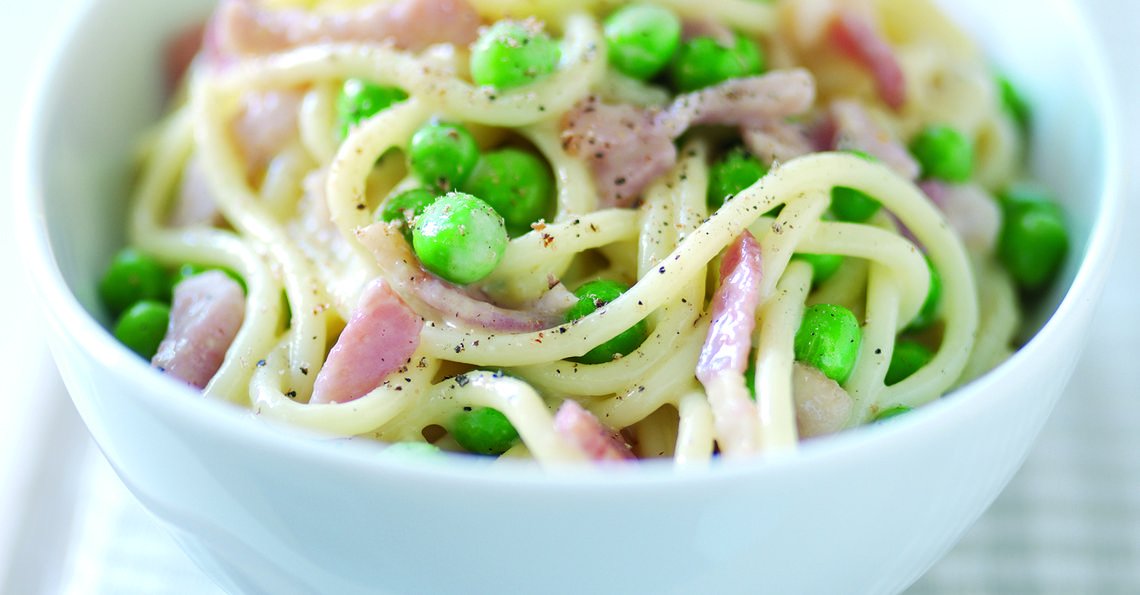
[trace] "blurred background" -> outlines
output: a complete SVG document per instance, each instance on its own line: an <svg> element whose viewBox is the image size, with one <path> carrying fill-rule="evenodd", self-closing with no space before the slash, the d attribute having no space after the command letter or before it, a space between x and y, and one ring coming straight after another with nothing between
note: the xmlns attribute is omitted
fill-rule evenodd
<svg viewBox="0 0 1140 595"><path fill-rule="evenodd" d="M1080 0L1109 54L1123 115L1126 221L1115 265L1085 350L1067 390L1023 468L991 508L954 549L909 590L907 594L1056 593L1140 593L1140 392L1130 374L1140 359L1140 306L1140 237L1126 225L1140 219L1140 77L1133 62L1140 56L1140 1ZM11 207L21 164L17 133L26 115L27 93L47 62L46 51L82 0L40 0L34 3L4 0L0 5L0 169L0 362L6 373L0 396L0 594L221 593L192 566L128 495L94 447L60 383L40 329L42 316L26 281L13 236Z"/></svg>

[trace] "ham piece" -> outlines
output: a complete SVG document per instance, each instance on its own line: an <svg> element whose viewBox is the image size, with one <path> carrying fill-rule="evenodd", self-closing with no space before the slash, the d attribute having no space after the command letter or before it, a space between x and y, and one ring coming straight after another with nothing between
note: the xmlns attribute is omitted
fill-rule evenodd
<svg viewBox="0 0 1140 595"><path fill-rule="evenodd" d="M309 402L315 404L346 402L363 396L378 386L393 372L406 365L418 346L423 322L422 318L406 305L381 276L367 284L354 312L330 353L315 381L313 393Z"/></svg>
<svg viewBox="0 0 1140 595"><path fill-rule="evenodd" d="M590 460L601 461L619 461L636 459L631 449L619 433L603 425L594 415L572 399L567 399L560 406L553 419L554 431L572 445L584 452Z"/></svg>
<svg viewBox="0 0 1140 595"><path fill-rule="evenodd" d="M829 106L828 121L824 127L823 136L830 137L830 147L836 150L853 150L860 151L877 159L907 180L913 181L918 178L921 168L905 146L888 131L877 123L859 102L847 100L835 100Z"/></svg>
<svg viewBox="0 0 1140 595"><path fill-rule="evenodd" d="M307 11L287 9L275 10L262 8L255 0L223 0L209 26L206 36L206 45L216 62L222 56L269 54L308 44L323 42L392 42L397 49L419 51L435 44L450 43L465 48L477 39L480 20L473 7L464 0L402 0L370 4L352 12L329 14L315 14Z"/></svg>
<svg viewBox="0 0 1140 595"><path fill-rule="evenodd" d="M710 314L711 321L706 340L702 347L695 374L705 388L712 413L718 441L723 452L733 455L754 447L758 417L744 381L755 323L755 313L760 301L760 284L762 276L762 264L760 244L746 229L729 247L722 258L720 273L720 284L713 296Z"/></svg>
<svg viewBox="0 0 1140 595"><path fill-rule="evenodd" d="M900 110L906 102L906 89L904 73L892 48L873 26L868 15L852 9L842 8L836 12L829 31L832 40L841 50L864 66L874 78L880 98L893 110Z"/></svg>
<svg viewBox="0 0 1140 595"><path fill-rule="evenodd" d="M989 255L994 251L1002 223L1002 214L996 200L982 188L975 184L949 184L935 180L925 180L918 186L943 214L948 224L961 238L969 252L976 255Z"/></svg>
<svg viewBox="0 0 1140 595"><path fill-rule="evenodd" d="M609 105L592 96L582 101L563 117L561 138L564 150L589 162L592 168L599 197L599 208L633 206L638 196L651 181L671 169L676 163L677 151L673 141L693 125L714 124L750 128L761 128L790 116L803 114L811 107L815 96L814 80L807 70L793 69L773 72L762 76L733 79L717 85L679 96L666 108L640 108L625 104Z"/></svg>
<svg viewBox="0 0 1140 595"><path fill-rule="evenodd" d="M275 91L249 92L242 95L240 110L231 125L231 132L238 147L251 170L256 171L263 168L291 142L299 136L298 118L303 97L303 93L299 91Z"/></svg>
<svg viewBox="0 0 1140 595"><path fill-rule="evenodd" d="M521 310L507 309L492 304L479 292L450 283L427 271L413 254L398 228L389 223L377 222L356 232L359 241L374 254L380 267L395 281L397 290L403 295L415 298L428 307L439 312L442 318L474 327L510 332L530 332L557 326L565 322L564 313L576 302L576 298L560 283L556 284L540 298Z"/></svg>
<svg viewBox="0 0 1140 595"><path fill-rule="evenodd" d="M204 388L221 367L226 353L244 321L245 309L245 297L240 285L222 271L212 270L185 279L175 287L169 325L165 336L152 360L152 365L198 388Z"/></svg>

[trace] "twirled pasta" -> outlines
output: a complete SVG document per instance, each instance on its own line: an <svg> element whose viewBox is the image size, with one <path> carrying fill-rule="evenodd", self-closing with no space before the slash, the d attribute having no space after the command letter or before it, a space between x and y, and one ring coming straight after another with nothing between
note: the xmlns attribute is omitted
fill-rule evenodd
<svg viewBox="0 0 1140 595"><path fill-rule="evenodd" d="M794 448L799 438L797 403L792 344L806 305L823 302L845 305L859 316L864 337L854 372L841 388L851 401L840 426L864 424L889 407L922 405L989 369L1009 354L1018 324L1017 294L989 248L968 247L937 206L898 167L824 149L783 161L776 147L770 173L711 212L707 198L710 163L725 144L723 128L694 126L678 140L677 164L645 186L635 207L606 206L587 160L566 148L566 117L591 93L647 109L667 110L672 92L620 76L608 67L601 21L613 3L548 0L469 0L485 23L504 16L539 18L562 40L562 59L553 75L509 91L474 85L466 72L467 46L443 44L412 52L378 40L320 40L266 53L198 58L188 75L185 97L157 127L132 204L130 242L170 265L188 262L234 269L248 285L245 323L204 394L250 406L253 412L339 435L454 445L436 429L465 407L492 407L505 414L522 439L506 456L528 454L545 463L588 458L581 445L554 430L553 412L564 400L576 401L624 439L638 456L673 456L678 465L706 464L714 454L740 455ZM393 191L414 185L400 158L416 128L436 118L468 126L486 148L511 140L528 145L548 162L556 183L553 218L512 239L498 268L475 286L484 298L509 309L541 299L557 281L571 286L594 278L624 279L632 288L604 307L574 322L515 332L463 323L404 293L424 321L415 352L401 368L361 398L341 403L308 403L327 356L370 281L381 276L402 292L392 264L377 260L376 243L405 241L374 222L377 209ZM725 23L767 45L775 70L808 67L817 95L809 112L796 119L771 119L772 126L808 126L854 104L882 138L908 139L928 123L951 123L976 142L975 186L993 191L1020 175L1021 136L1000 100L990 69L961 33L922 0L756 2L717 0L699 3L656 0L691 25ZM694 371L708 338L716 269L724 253L746 231L756 238L763 261L753 337L756 403L747 403L740 445L730 447L715 404L719 384L701 384ZM829 22L845 10L860 16L892 47L906 84L906 102L892 109L866 67L828 41ZM273 93L296 94L295 130L260 169L244 154L233 128L247 100ZM932 361L891 387L883 383L897 337L922 307L931 283L924 252L941 275L943 288L939 324L922 339L936 349ZM401 88L409 97L352 128L342 142L335 134L335 93L352 77ZM192 162L200 167L224 224L172 226L167 215ZM866 223L842 223L824 217L835 185L857 189L881 201L885 209ZM609 363L583 364L571 360L644 319L651 331L639 348ZM813 288L811 268L794 253L843 255L846 265L831 280ZM355 11L356 3L323 5L256 10Z"/></svg>

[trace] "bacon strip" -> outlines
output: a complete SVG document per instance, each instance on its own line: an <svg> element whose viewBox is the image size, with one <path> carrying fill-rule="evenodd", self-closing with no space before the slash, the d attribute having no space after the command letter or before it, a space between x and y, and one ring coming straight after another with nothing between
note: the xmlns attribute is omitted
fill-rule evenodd
<svg viewBox="0 0 1140 595"><path fill-rule="evenodd" d="M346 41L382 43L391 41L397 49L420 51L434 44L450 43L458 47L466 47L477 39L480 19L473 7L464 0L402 0L372 4L355 11L338 14L316 14L302 10L266 10L251 0L224 0L217 10L206 37L207 48L218 55L269 54L312 43Z"/></svg>
<svg viewBox="0 0 1140 595"><path fill-rule="evenodd" d="M559 408L553 419L554 431L573 445L582 450L590 460L601 461L619 461L636 459L629 445L622 439L620 434L605 426L591 413L574 400L567 398Z"/></svg>
<svg viewBox="0 0 1140 595"><path fill-rule="evenodd" d="M778 121L774 121L755 128L746 128L741 130L742 140L752 154L765 163L785 163L798 157L823 150L815 144L813 139L807 132L802 124Z"/></svg>
<svg viewBox="0 0 1140 595"><path fill-rule="evenodd" d="M741 454L755 448L757 414L744 382L744 373L747 369L753 331L755 327L755 313L760 301L760 284L762 276L762 260L759 242L746 230L729 247L723 256L720 270L721 282L713 296L710 315L711 322L706 340L702 348L696 369L696 377L705 386L721 450L730 455Z"/></svg>
<svg viewBox="0 0 1140 595"><path fill-rule="evenodd" d="M405 304L382 277L377 277L366 286L355 311L342 332L315 381L313 393L309 402L315 404L347 402L363 396L378 386L391 374L406 364L418 346L423 319Z"/></svg>
<svg viewBox="0 0 1140 595"><path fill-rule="evenodd" d="M212 270L188 278L175 286L170 321L166 335L151 363L155 367L200 389L204 388L221 367L226 353L244 321L245 297L240 285L223 272Z"/></svg>
<svg viewBox="0 0 1140 595"><path fill-rule="evenodd" d="M444 318L471 326L508 332L529 332L553 327L565 322L563 313L575 303L575 297L559 283L525 309L515 310L499 307L485 301L487 297L443 280L423 268L411 251L399 230L389 223L379 222L357 231L359 242L373 252L381 268L395 281L397 290L403 295L412 297L439 313Z"/></svg>
<svg viewBox="0 0 1140 595"><path fill-rule="evenodd" d="M917 179L921 170L920 166L904 145L888 131L874 121L866 109L858 102L846 100L835 100L829 107L829 128L825 126L826 132L830 132L831 147L837 150L857 150L876 158L906 179L912 181Z"/></svg>
<svg viewBox="0 0 1140 595"><path fill-rule="evenodd" d="M977 184L949 184L934 180L926 180L919 184L920 188L943 214L951 228L955 230L971 253L977 255L987 255L993 253L1001 227L1002 213L995 199Z"/></svg>
<svg viewBox="0 0 1140 595"><path fill-rule="evenodd" d="M592 167L599 197L599 208L632 206L645 187L654 179L670 170L676 163L677 151L673 141L692 126L703 124L756 127L806 112L814 100L814 80L806 70L794 69L774 72L761 76L729 80L718 85L679 96L665 109L603 104L594 96L585 99L564 116L562 123L562 147L570 154L586 159Z"/></svg>
<svg viewBox="0 0 1140 595"><path fill-rule="evenodd" d="M299 136L298 120L303 94L299 91L275 91L247 92L242 95L240 111L231 124L230 131L251 172L260 171L294 139Z"/></svg>
<svg viewBox="0 0 1140 595"><path fill-rule="evenodd" d="M839 9L836 14L829 31L832 39L842 50L867 68L875 79L879 95L888 106L896 111L902 108L906 102L906 88L904 74L892 48L875 29L866 15L850 9Z"/></svg>

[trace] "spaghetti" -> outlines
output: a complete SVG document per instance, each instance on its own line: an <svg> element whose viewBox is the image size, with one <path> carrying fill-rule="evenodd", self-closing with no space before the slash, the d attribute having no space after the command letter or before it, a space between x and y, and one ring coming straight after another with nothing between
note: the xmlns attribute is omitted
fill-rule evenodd
<svg viewBox="0 0 1140 595"><path fill-rule="evenodd" d="M990 369L1010 354L1018 327L1018 291L997 258L994 237L964 243L974 224L957 222L917 184L919 173L903 142L933 123L951 126L973 141L975 162L971 179L943 186L968 187L999 218L992 194L1018 178L1023 139L988 66L964 35L922 0L752 2L747 0L653 1L683 23L683 39L707 37L727 48L735 35L750 39L766 54L769 68L686 93L670 90L667 74L640 81L610 66L611 42L602 26L614 3L504 0L306 3L222 0L174 108L149 140L130 222L130 243L169 266L188 263L235 270L246 285L245 319L203 393L249 406L253 412L339 435L393 442L429 442L448 450L463 450L454 421L465 412L489 407L503 415L520 439L508 443L504 456L530 456L543 463L615 456L672 457L678 465L705 465L714 455L743 456L794 449L799 439L870 422L887 409L921 406ZM540 157L555 180L549 213L510 240L492 273L463 287L451 284L424 268L399 223L381 221L378 214L396 195L426 183L405 165L411 137L422 127L439 121L465 126L484 152L510 146ZM460 21L466 10L484 27L504 18L541 25L560 45L555 70L512 89L476 85L468 68L472 40ZM331 376L378 364L331 362L370 299L413 312L417 332L384 341L410 341L410 352L360 394L327 396ZM841 305L857 317L862 337L850 377L830 380L794 356L802 318L816 304ZM397 88L402 98L337 134L338 93L348 79ZM708 196L718 160L741 143L770 171L720 204ZM401 11L431 13L436 37L417 46L353 30L352 19L398 19ZM569 322L564 313L576 299L566 289L600 279L628 284L628 291ZM863 223L836 220L829 209L835 187L857 190L883 206ZM900 335L925 345L932 357L899 382L885 382ZM647 332L636 348L601 363L581 363L579 357L643 321ZM195 182L216 206L217 215L189 222L170 219L192 196ZM912 325L931 295L932 269L939 275L941 295L934 324L916 332ZM822 283L805 254L843 257L838 271ZM607 136L607 109L632 131ZM378 331L360 334L362 342L395 331L374 319ZM723 324L724 313L736 313L748 324ZM268 112L286 117L255 129ZM247 39L230 23L244 17ZM635 161L614 162L628 149Z"/></svg>

